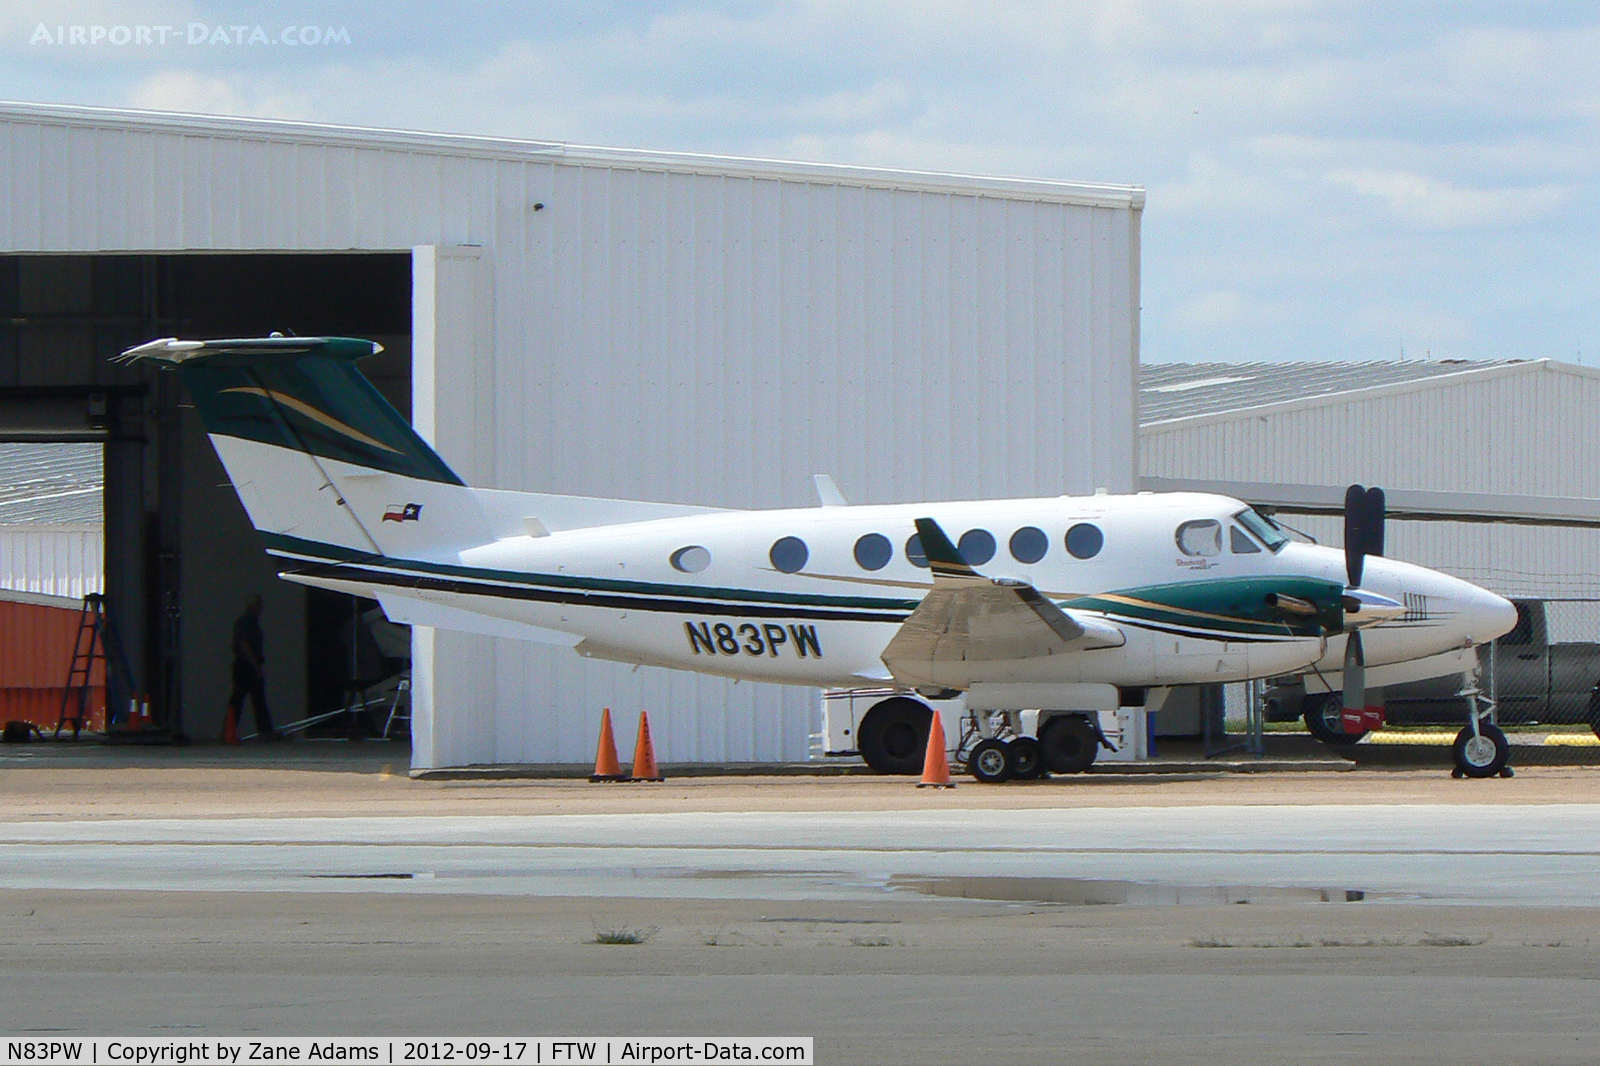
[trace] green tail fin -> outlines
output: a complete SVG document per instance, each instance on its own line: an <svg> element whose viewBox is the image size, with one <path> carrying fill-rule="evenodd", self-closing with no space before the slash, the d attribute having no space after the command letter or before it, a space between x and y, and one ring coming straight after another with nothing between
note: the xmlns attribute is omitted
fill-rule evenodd
<svg viewBox="0 0 1600 1066"><path fill-rule="evenodd" d="M149 342L123 353L123 361L151 359L175 365L209 433L276 445L351 464L418 479L455 485L464 483L355 367L356 361L382 350L376 342L349 338L274 337L190 342L171 338Z"/></svg>

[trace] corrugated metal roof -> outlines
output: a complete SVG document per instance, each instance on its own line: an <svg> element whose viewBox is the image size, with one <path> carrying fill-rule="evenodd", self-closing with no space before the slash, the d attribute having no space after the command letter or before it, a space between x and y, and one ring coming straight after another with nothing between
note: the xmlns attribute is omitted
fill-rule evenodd
<svg viewBox="0 0 1600 1066"><path fill-rule="evenodd" d="M787 178L837 184L1024 199L1096 206L1142 209L1146 198L1144 186L1031 178L914 171L846 165L579 145L557 142L348 126L281 120L52 104L0 101L0 116L157 131L200 132L252 140L288 140L296 143L397 148L408 152L436 152L452 156L599 164L609 167L749 177Z"/></svg>
<svg viewBox="0 0 1600 1066"><path fill-rule="evenodd" d="M35 444L31 443L0 443L0 525L78 525L102 522L103 470L102 446L94 443Z"/></svg>
<svg viewBox="0 0 1600 1066"><path fill-rule="evenodd" d="M1446 360L1440 361L1375 362L1196 363L1142 364L1140 370L1140 421L1141 425L1406 383L1518 364L1523 360L1480 361Z"/></svg>

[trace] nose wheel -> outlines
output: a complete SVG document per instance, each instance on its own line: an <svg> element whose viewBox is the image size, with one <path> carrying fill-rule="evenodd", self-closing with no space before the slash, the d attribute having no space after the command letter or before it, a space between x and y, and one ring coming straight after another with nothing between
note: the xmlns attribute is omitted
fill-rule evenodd
<svg viewBox="0 0 1600 1066"><path fill-rule="evenodd" d="M1451 776L1458 778L1484 778L1496 776L1511 777L1514 773L1508 764L1510 752L1508 740L1503 732L1493 724L1479 721L1470 724L1462 729L1455 739L1452 750L1455 765Z"/></svg>

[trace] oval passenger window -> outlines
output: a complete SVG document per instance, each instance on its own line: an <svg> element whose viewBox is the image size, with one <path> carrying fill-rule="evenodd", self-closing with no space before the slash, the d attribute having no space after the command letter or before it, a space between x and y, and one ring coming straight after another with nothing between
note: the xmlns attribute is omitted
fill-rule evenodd
<svg viewBox="0 0 1600 1066"><path fill-rule="evenodd" d="M1049 543L1047 535L1037 527L1028 526L1020 528L1013 533L1009 543L1010 552L1017 561L1026 564L1032 564L1041 560L1047 552Z"/></svg>
<svg viewBox="0 0 1600 1066"><path fill-rule="evenodd" d="M877 533L868 533L857 540L854 550L855 561L864 569L871 571L880 570L888 564L892 557L892 546L887 537Z"/></svg>
<svg viewBox="0 0 1600 1066"><path fill-rule="evenodd" d="M1088 523L1079 523L1072 526L1066 534L1065 543L1070 554L1079 559L1091 559L1100 552L1104 543L1104 536L1099 527Z"/></svg>
<svg viewBox="0 0 1600 1066"><path fill-rule="evenodd" d="M915 566L925 568L929 565L923 549L920 534L913 534L907 541L905 545L905 557Z"/></svg>
<svg viewBox="0 0 1600 1066"><path fill-rule="evenodd" d="M982 529L971 529L962 535L957 546L962 557L970 566L979 566L987 563L993 558L996 550L996 543L992 534Z"/></svg>
<svg viewBox="0 0 1600 1066"><path fill-rule="evenodd" d="M768 554L773 567L784 573L796 573L804 567L809 557L809 550L804 541L795 536L786 536L775 542Z"/></svg>
<svg viewBox="0 0 1600 1066"><path fill-rule="evenodd" d="M1193 556L1215 556L1220 554L1222 550L1221 524L1217 521L1208 519L1185 522L1177 528L1175 536L1177 547L1182 554Z"/></svg>
<svg viewBox="0 0 1600 1066"><path fill-rule="evenodd" d="M674 568L685 573L699 573L708 567L711 558L709 551L703 546L694 545L681 548L671 554L669 561Z"/></svg>

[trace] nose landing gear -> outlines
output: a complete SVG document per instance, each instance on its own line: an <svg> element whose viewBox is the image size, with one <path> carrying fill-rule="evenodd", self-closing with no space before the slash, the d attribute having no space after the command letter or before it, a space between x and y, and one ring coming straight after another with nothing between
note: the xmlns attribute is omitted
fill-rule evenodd
<svg viewBox="0 0 1600 1066"><path fill-rule="evenodd" d="M1507 764L1510 752L1509 743L1503 731L1493 724L1481 722L1474 715L1474 720L1459 732L1454 742L1452 750L1455 765L1451 776L1458 778L1483 778L1495 776L1511 777L1515 773Z"/></svg>

